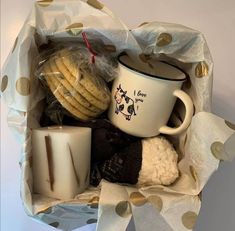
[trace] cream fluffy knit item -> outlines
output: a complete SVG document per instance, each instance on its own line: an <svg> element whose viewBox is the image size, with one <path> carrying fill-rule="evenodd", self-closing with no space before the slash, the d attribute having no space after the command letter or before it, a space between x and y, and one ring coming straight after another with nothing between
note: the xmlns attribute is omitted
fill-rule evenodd
<svg viewBox="0 0 235 231"><path fill-rule="evenodd" d="M178 178L179 174L177 162L178 156L172 145L163 137L159 136L158 137L143 139L142 142L142 164L141 169L139 173L138 184L140 186L157 185L161 184L162 185L169 185L175 181Z"/></svg>

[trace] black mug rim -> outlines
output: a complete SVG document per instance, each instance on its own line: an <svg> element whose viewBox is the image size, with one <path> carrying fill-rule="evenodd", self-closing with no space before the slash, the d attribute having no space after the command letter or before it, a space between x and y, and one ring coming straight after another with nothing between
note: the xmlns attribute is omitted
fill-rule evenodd
<svg viewBox="0 0 235 231"><path fill-rule="evenodd" d="M164 77L157 75L150 74L143 71L137 69L128 65L119 59L123 56L129 56L125 53L122 53L118 55L118 62L120 63L127 68L138 73L142 74L146 76L160 79L164 80L175 81L182 81L182 82L186 80L187 78L187 73L180 68L176 66L165 61L157 61L163 63L164 63L175 68L176 69L182 72L185 76L184 78L180 79L175 79Z"/></svg>

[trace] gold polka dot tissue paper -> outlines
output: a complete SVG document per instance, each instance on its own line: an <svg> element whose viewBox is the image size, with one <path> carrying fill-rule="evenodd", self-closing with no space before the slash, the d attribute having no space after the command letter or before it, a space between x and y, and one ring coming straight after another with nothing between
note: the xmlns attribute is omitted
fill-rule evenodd
<svg viewBox="0 0 235 231"><path fill-rule="evenodd" d="M138 231L164 230L169 231L188 231L193 229L201 207L201 192L213 173L218 169L221 160L230 160L234 154L228 154L226 150L231 150L231 141L226 142L234 132L235 125L211 113L211 102L213 62L204 37L200 32L178 24L159 22L151 22L145 23L135 29L130 30L103 4L97 0L38 0L16 39L7 61L3 69L0 83L2 96L9 108L8 122L10 127L14 130L22 144L22 152L19 160L21 168L21 196L25 210L28 215L46 224L61 230L73 230L88 224L97 223L97 231L125 231L132 219ZM87 36L95 39L102 44L105 50L115 56L124 51L140 61L150 65L157 60L164 61L181 68L187 75L187 80L183 85L183 90L190 95L194 105L194 114L191 124L185 132L171 140L179 154L178 158L179 176L175 182L168 186L159 185L139 186L123 184L115 184L104 181L97 187L89 187L83 192L68 200L49 197L34 193L33 188L32 162L33 156L31 144L32 136L32 129L40 127L40 118L44 110L43 100L47 95L43 88L34 74L34 67L41 48L47 46L48 42L61 43L82 41L82 32L86 32ZM173 125L178 125L184 120L185 110L182 105L177 104L170 119Z"/></svg>

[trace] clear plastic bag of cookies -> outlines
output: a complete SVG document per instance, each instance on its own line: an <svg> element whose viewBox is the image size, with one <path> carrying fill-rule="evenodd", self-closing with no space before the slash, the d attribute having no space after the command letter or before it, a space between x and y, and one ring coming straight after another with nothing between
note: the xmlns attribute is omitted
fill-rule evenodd
<svg viewBox="0 0 235 231"><path fill-rule="evenodd" d="M42 48L39 64L36 69L36 75L42 82L48 94L52 93L57 102L47 101L50 113L50 117L59 118L62 122L63 115L65 110L78 119L85 121L91 120L98 117L101 114L106 111L110 103L110 91L107 84L114 79L117 73L117 62L115 56L102 49L102 44L94 41L92 42L85 40L85 42L69 43L60 43L55 46L51 45L45 50ZM58 108L58 102L62 106ZM54 108L53 105L57 105Z"/></svg>

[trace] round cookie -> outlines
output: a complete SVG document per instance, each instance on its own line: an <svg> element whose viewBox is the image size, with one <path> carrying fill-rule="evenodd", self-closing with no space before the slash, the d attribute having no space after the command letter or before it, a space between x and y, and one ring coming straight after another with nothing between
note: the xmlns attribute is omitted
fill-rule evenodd
<svg viewBox="0 0 235 231"><path fill-rule="evenodd" d="M70 113L79 118L82 120L88 120L92 119L92 118L84 114L76 108L72 106L60 92L58 86L56 87L51 80L52 79L54 78L54 74L53 73L50 69L49 64L47 64L44 66L43 73L45 78L50 89L53 93L57 99L62 105L65 109L67 109Z"/></svg>
<svg viewBox="0 0 235 231"><path fill-rule="evenodd" d="M81 73L79 81L80 81L81 85L83 85L92 95L98 97L96 98L102 99L105 103L109 104L110 100L110 96L104 89L103 91L103 87L101 83L97 81L97 84L96 82L94 78L95 77L92 77L88 71L80 69Z"/></svg>
<svg viewBox="0 0 235 231"><path fill-rule="evenodd" d="M99 100L101 101L109 104L110 100L110 95L107 90L106 92L106 87L101 80L96 79L89 74L86 70L79 68L79 62L76 63L75 58L75 51L73 52L68 52L64 50L61 50L58 55L61 57L65 66L70 72L75 79L79 79L79 83L89 92L95 97ZM80 69L80 71L76 70Z"/></svg>
<svg viewBox="0 0 235 231"><path fill-rule="evenodd" d="M79 77L80 73L79 72L79 68L75 65L71 65L71 63L75 64L76 61L74 60L77 60L77 65L79 65L77 58L78 59L79 59L79 55L78 56L75 54L75 51L70 51L66 49L59 51L59 58L60 56L63 60L63 62L66 67L70 67L70 69L69 70L72 75L72 76L77 77ZM79 54L77 50L77 52L76 53Z"/></svg>
<svg viewBox="0 0 235 231"><path fill-rule="evenodd" d="M93 95L87 88L88 83L89 85L89 80L85 75L85 80L84 78L83 83L82 85L80 79L79 79L73 76L70 71L70 66L68 69L64 62L67 58L63 57L57 57L59 56L55 57L55 62L59 70L73 87L89 102L94 106L102 110L103 111L107 109L109 105L110 97L105 91L106 90L102 89L102 92L105 92L108 96L104 98L108 98L108 100L100 99L97 96L100 91L96 88L93 89ZM72 70L72 66L74 65L70 65Z"/></svg>
<svg viewBox="0 0 235 231"><path fill-rule="evenodd" d="M90 116L95 117L101 113L102 111L96 107L94 106L89 102L81 95L77 92L74 88L67 80L63 75L58 69L53 59L52 58L49 62L51 70L55 75L52 81L54 81L55 85L59 85L60 83L65 89L64 93L65 91L66 93L66 89L69 94L67 94L68 98L70 95L71 97L76 100L73 100L74 106L78 106L80 110L81 111Z"/></svg>

